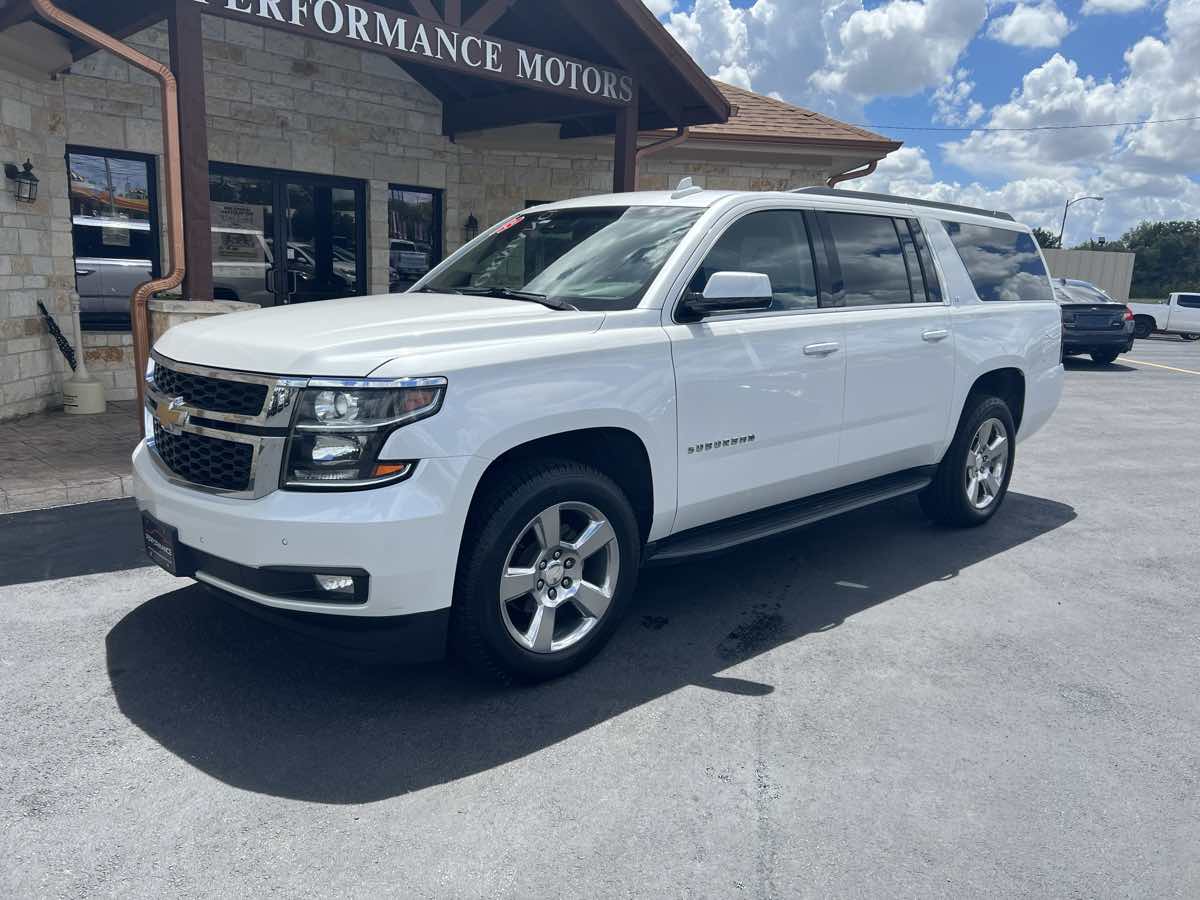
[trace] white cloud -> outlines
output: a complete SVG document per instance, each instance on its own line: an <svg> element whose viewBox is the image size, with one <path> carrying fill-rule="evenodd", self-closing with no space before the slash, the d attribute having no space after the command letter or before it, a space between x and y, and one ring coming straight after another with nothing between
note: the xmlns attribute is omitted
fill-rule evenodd
<svg viewBox="0 0 1200 900"><path fill-rule="evenodd" d="M873 9L857 8L839 23L827 63L811 77L812 84L826 91L844 92L862 99L884 96L906 96L940 84L954 69L960 57L985 20L987 12L986 0L891 0ZM844 9L852 4L843 3L834 8Z"/></svg>
<svg viewBox="0 0 1200 900"><path fill-rule="evenodd" d="M1026 128L1169 119L1195 115L1200 108L1200 76L1193 61L1200 57L1200 4L1192 0L1170 0L1165 13L1165 38L1144 37L1125 53L1125 76L1117 80L1081 76L1076 63L1057 54L1027 73L1009 101L992 109L985 125L991 128ZM1066 128L1029 133L977 132L944 147L948 160L972 172L1028 177L1039 173L1070 177L1085 169L1119 169L1165 175L1200 172L1200 121L1138 127L1108 128Z"/></svg>
<svg viewBox="0 0 1200 900"><path fill-rule="evenodd" d="M661 17L673 11L675 5L674 0L644 0L645 4L655 16Z"/></svg>
<svg viewBox="0 0 1200 900"><path fill-rule="evenodd" d="M1151 0L1085 0L1081 11L1085 15L1113 13L1126 13L1142 9L1150 5Z"/></svg>
<svg viewBox="0 0 1200 900"><path fill-rule="evenodd" d="M976 84L970 80L970 72L965 69L958 69L943 82L931 96L936 110L935 120L951 126L965 126L974 124L983 116L986 110L982 104L971 98Z"/></svg>
<svg viewBox="0 0 1200 900"><path fill-rule="evenodd" d="M1018 2L1011 12L994 19L988 29L988 35L996 40L1009 45L1027 48L1046 48L1057 47L1071 30L1071 25L1067 17L1052 0L1044 0L1036 5Z"/></svg>
<svg viewBox="0 0 1200 900"><path fill-rule="evenodd" d="M1017 220L1058 233L1064 204L1068 199L1089 194L1106 197L1103 203L1079 204L1072 209L1066 237L1068 246L1099 236L1114 240L1142 220L1193 219L1200 204L1200 185L1184 175L1147 176L1125 170L1088 172L1066 179L1038 176L1013 180L998 188L989 188L977 183L934 180L932 167L923 149L906 147L888 157L871 177L843 184L844 188L897 194L1010 212Z"/></svg>
<svg viewBox="0 0 1200 900"><path fill-rule="evenodd" d="M863 0L755 0L747 6L730 0L697 0L689 11L680 10L677 3L665 18L667 28L709 74L739 85L852 119L861 115L862 103L877 96L907 96L942 84L954 71L959 59L986 18L987 0L890 0L866 10ZM668 6L667 0L645 0L654 9Z"/></svg>
<svg viewBox="0 0 1200 900"><path fill-rule="evenodd" d="M847 121L862 121L863 105L870 99L926 91L936 121L953 127L1020 129L1191 116L1200 110L1200 0L1152 0L1164 14L1162 34L1138 39L1124 55L1124 72L1106 79L1089 76L1072 60L1057 52L1028 71L1008 99L988 109L978 100L974 75L964 63L965 50L982 29L990 7L992 36L1020 46L1056 46L1072 25L1053 0L696 0L689 11L679 1L645 0L654 9L667 9L665 24L708 72L740 85L830 113ZM1104 204L1081 204L1072 211L1068 243L1100 235L1115 238L1142 219L1194 218L1200 206L1200 122L1154 126L1023 131L977 131L941 146L940 160L933 160L920 148L907 146L884 161L871 179L847 184L1007 210L1024 220L1056 231L1064 200L1086 193L1107 196ZM1121 13L1150 5L1149 0L1084 0L1084 13ZM934 163L950 162L968 174L957 179L936 178Z"/></svg>

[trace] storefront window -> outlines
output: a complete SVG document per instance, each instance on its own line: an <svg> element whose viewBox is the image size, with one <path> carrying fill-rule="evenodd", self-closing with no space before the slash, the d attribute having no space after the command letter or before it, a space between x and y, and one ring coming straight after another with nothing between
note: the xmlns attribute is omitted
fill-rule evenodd
<svg viewBox="0 0 1200 900"><path fill-rule="evenodd" d="M405 291L440 262L442 257L442 196L440 191L391 185L389 201L389 273L390 289L394 292Z"/></svg>
<svg viewBox="0 0 1200 900"><path fill-rule="evenodd" d="M366 290L364 239L365 189L362 182L288 172L215 164L210 169L210 208L213 238L213 291L215 298L255 303L261 306L283 305L362 295Z"/></svg>
<svg viewBox="0 0 1200 900"><path fill-rule="evenodd" d="M154 161L151 157L100 150L70 149L67 156L77 290L81 298L81 318L85 330L126 330L130 329L129 299L139 284L159 275L159 232Z"/></svg>

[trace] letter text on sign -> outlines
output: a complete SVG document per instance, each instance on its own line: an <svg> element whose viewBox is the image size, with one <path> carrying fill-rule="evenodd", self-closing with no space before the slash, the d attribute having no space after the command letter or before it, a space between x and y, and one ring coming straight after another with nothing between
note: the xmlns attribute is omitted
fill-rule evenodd
<svg viewBox="0 0 1200 900"><path fill-rule="evenodd" d="M193 0L204 5L206 13L389 55L402 63L419 64L580 98L588 102L620 107L631 104L638 90L631 74L558 53L484 35L375 4L346 0Z"/></svg>

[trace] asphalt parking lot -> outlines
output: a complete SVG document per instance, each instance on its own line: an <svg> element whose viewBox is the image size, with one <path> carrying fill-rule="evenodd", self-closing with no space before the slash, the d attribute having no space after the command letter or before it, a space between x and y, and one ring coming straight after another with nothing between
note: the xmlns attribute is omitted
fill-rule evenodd
<svg viewBox="0 0 1200 900"><path fill-rule="evenodd" d="M960 533L931 527L907 498L702 563L645 573L638 608L603 656L580 674L536 689L486 689L448 666L404 669L356 665L283 634L142 563L133 511L119 502L0 520L0 897L317 895L443 897L1200 896L1200 344L1151 339L1113 367L1070 361L1064 405L1047 429L1020 447L1008 505L987 529Z"/></svg>

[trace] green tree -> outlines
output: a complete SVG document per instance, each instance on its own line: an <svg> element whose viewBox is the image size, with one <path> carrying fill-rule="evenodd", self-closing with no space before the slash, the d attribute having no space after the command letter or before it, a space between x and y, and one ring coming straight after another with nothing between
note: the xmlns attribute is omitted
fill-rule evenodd
<svg viewBox="0 0 1200 900"><path fill-rule="evenodd" d="M1135 298L1161 298L1173 292L1200 291L1200 220L1183 221L1144 222L1127 232L1120 241L1124 249L1137 253L1131 295Z"/></svg>
<svg viewBox="0 0 1200 900"><path fill-rule="evenodd" d="M1033 228L1033 234L1040 247L1044 249L1054 249L1059 247L1059 239L1046 229L1039 227Z"/></svg>
<svg viewBox="0 0 1200 900"><path fill-rule="evenodd" d="M1102 237L1087 240L1071 249L1097 251L1123 251L1126 249L1121 241L1107 241L1106 237Z"/></svg>

